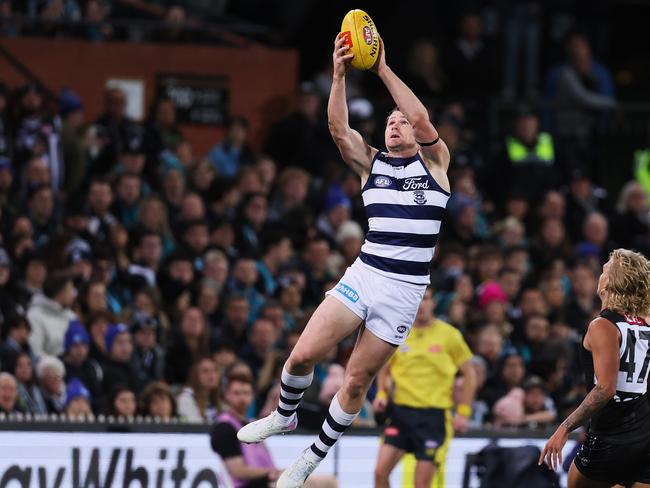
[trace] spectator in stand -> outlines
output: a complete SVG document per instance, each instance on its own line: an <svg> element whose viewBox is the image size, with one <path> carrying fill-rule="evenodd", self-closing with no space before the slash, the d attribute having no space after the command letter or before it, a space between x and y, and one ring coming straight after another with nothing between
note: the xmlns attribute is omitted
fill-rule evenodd
<svg viewBox="0 0 650 488"><path fill-rule="evenodd" d="M178 414L184 421L193 423L204 422L213 422L216 418L220 409L219 385L220 379L216 364L212 358L204 357L194 362L189 376L189 380L186 386L177 398L178 408Z"/></svg>
<svg viewBox="0 0 650 488"><path fill-rule="evenodd" d="M304 305L315 305L319 303L322 298L325 284L334 280L328 269L328 261L331 252L331 248L327 240L323 237L317 236L306 243L302 253L302 267L305 277Z"/></svg>
<svg viewBox="0 0 650 488"><path fill-rule="evenodd" d="M583 241L578 244L576 248L576 253L587 253L595 255L596 259L596 264L598 267L606 262L611 252L616 247L614 243L609 240L609 224L605 216L598 212L593 212L586 216L582 227L583 233Z"/></svg>
<svg viewBox="0 0 650 488"><path fill-rule="evenodd" d="M166 306L166 310L172 318L176 318L176 316L183 313L189 306L194 289L195 273L192 256L187 252L182 250L178 250L167 257L164 267L159 273L158 280L163 300Z"/></svg>
<svg viewBox="0 0 650 488"><path fill-rule="evenodd" d="M621 191L616 208L616 215L613 221L612 235L616 236L618 244L626 248L633 248L639 246L650 232L650 197L639 183L635 181L630 181L625 185Z"/></svg>
<svg viewBox="0 0 650 488"><path fill-rule="evenodd" d="M70 418L92 419L93 415L91 407L91 394L81 380L74 378L68 382L66 390L65 414Z"/></svg>
<svg viewBox="0 0 650 488"><path fill-rule="evenodd" d="M557 412L553 400L549 397L543 382L539 377L533 376L526 380L523 386L525 392L524 403L524 415L523 422L529 428L536 428L545 429L556 420Z"/></svg>
<svg viewBox="0 0 650 488"><path fill-rule="evenodd" d="M332 246L336 244L336 237L338 232L343 224L350 219L351 206L352 206L350 199L344 193L342 189L339 185L332 185L327 192L324 210L318 218L316 222L316 229L327 238Z"/></svg>
<svg viewBox="0 0 650 488"><path fill-rule="evenodd" d="M0 413L9 414L19 412L18 401L18 390L16 381L12 375L6 372L0 372Z"/></svg>
<svg viewBox="0 0 650 488"><path fill-rule="evenodd" d="M176 149L182 140L182 135L177 125L176 118L176 107L173 100L167 97L160 97L153 102L151 106L145 132L144 143L147 159L147 163L151 170L149 173L152 174L158 164L161 153L166 150L170 151Z"/></svg>
<svg viewBox="0 0 650 488"><path fill-rule="evenodd" d="M127 101L125 92L119 88L113 87L109 87L105 93L105 112L99 117L95 123L106 142L100 154L96 166L92 169L97 173L106 173L117 161L117 156L128 146L128 142L135 134L141 135L143 131L126 113Z"/></svg>
<svg viewBox="0 0 650 488"><path fill-rule="evenodd" d="M272 126L266 144L265 151L283 166L298 166L313 173L322 174L328 160L336 158L335 149L321 110L321 97L315 85L310 82L302 82L296 97L296 107L292 113Z"/></svg>
<svg viewBox="0 0 650 488"><path fill-rule="evenodd" d="M611 74L605 66L593 59L590 45L586 37L579 33L573 32L566 37L565 46L567 60L564 64L551 68L546 81L545 96L547 100L569 105L569 108L557 111L556 120L556 129L562 136L583 138L588 137L598 121L598 110L611 109L616 107L615 88ZM580 144L580 140L573 143Z"/></svg>
<svg viewBox="0 0 650 488"><path fill-rule="evenodd" d="M110 183L105 179L96 177L89 183L88 198L88 202L91 214L88 228L92 236L100 242L107 242L110 236L111 228L117 224L117 220L110 211L113 200L113 194Z"/></svg>
<svg viewBox="0 0 650 488"><path fill-rule="evenodd" d="M47 243L51 236L56 235L57 221L57 216L55 213L55 203L54 194L52 188L48 185L42 184L31 189L27 197L27 212L25 216L30 220L33 228L33 239L37 247Z"/></svg>
<svg viewBox="0 0 650 488"><path fill-rule="evenodd" d="M111 208L111 212L121 224L127 228L131 228L136 225L138 218L138 212L140 200L142 196L142 180L140 175L128 172L123 172L117 178L115 185L115 199Z"/></svg>
<svg viewBox="0 0 650 488"><path fill-rule="evenodd" d="M69 88L64 88L60 93L58 98L59 112L62 119L61 136L61 148L63 159L65 165L63 189L67 194L73 194L80 189L85 177L86 169L85 151L83 143L83 133L85 129L84 118L84 110L82 102L79 96Z"/></svg>
<svg viewBox="0 0 650 488"><path fill-rule="evenodd" d="M258 281L258 270L256 262L250 258L239 258L233 266L232 277L229 284L229 293L245 297L249 305L249 311L248 322L251 323L257 318L260 310L264 303L264 298L255 287Z"/></svg>
<svg viewBox="0 0 650 488"><path fill-rule="evenodd" d="M548 319L542 315L534 315L527 317L524 325L523 336L522 340L517 342L517 350L526 363L530 368L535 369L536 365L540 362L541 357L545 349L549 347L549 343L550 325Z"/></svg>
<svg viewBox="0 0 650 488"><path fill-rule="evenodd" d="M488 379L496 376L498 361L503 351L503 337L497 327L492 325L487 325L478 330L475 349L477 354L483 358L486 362L488 375Z"/></svg>
<svg viewBox="0 0 650 488"><path fill-rule="evenodd" d="M223 288L221 284L209 278L204 278L199 285L199 287L196 301L196 305L204 315L211 331L216 331L221 319L221 294Z"/></svg>
<svg viewBox="0 0 650 488"><path fill-rule="evenodd" d="M29 342L33 352L37 357L48 354L57 356L63 353L64 336L70 320L74 319L75 315L71 309L75 300L76 290L70 276L59 272L53 274L46 279L43 289L44 294L34 296L27 312L27 318L31 325L32 331Z"/></svg>
<svg viewBox="0 0 650 488"><path fill-rule="evenodd" d="M238 350L246 344L248 335L247 329L248 323L248 318L250 314L250 306L247 299L241 295L232 295L227 298L225 305L224 319L220 325L219 330L222 337L232 343L235 347Z"/></svg>
<svg viewBox="0 0 650 488"><path fill-rule="evenodd" d="M178 328L170 340L166 356L165 371L165 377L168 382L173 385L185 384L188 380L192 365L201 357L207 356L210 352L212 346L210 330L203 314L197 307L189 307L180 318Z"/></svg>
<svg viewBox="0 0 650 488"><path fill-rule="evenodd" d="M267 207L267 200L266 196L260 193L252 193L245 196L239 208L239 216L236 229L236 247L240 253L244 255L249 254L256 256L260 254L262 246L261 241L261 233L268 216Z"/></svg>
<svg viewBox="0 0 650 488"><path fill-rule="evenodd" d="M103 383L104 391L109 391L117 385L126 385L131 390L137 393L142 390L146 382L146 377L134 360L134 356L132 338L129 329L124 323L110 325L107 330L105 336L106 355L103 360L102 367L104 374Z"/></svg>
<svg viewBox="0 0 650 488"><path fill-rule="evenodd" d="M233 117L226 123L226 135L223 141L218 144L211 149L208 155L208 159L216 169L219 177L235 177L242 167L253 163L253 153L247 142L249 127L248 121L242 117Z"/></svg>
<svg viewBox="0 0 650 488"><path fill-rule="evenodd" d="M516 352L511 350L499 358L495 377L488 379L480 395L481 400L485 401L487 406L491 410L498 400L510 393L512 389L521 387L525 379L526 371L523 358Z"/></svg>
<svg viewBox="0 0 650 488"><path fill-rule="evenodd" d="M135 243L132 255L132 262L128 268L129 275L140 278L145 282L147 287L155 287L157 282L156 276L160 269L161 262L163 257L163 243L160 235L156 232L147 229L143 229L130 238Z"/></svg>
<svg viewBox="0 0 650 488"><path fill-rule="evenodd" d="M566 229L562 220L554 218L547 218L542 222L539 234L534 240L531 245L531 250L532 258L538 270L548 269L552 262L558 259L565 261L570 260L573 256L574 252L570 243L566 238Z"/></svg>
<svg viewBox="0 0 650 488"><path fill-rule="evenodd" d="M497 203L503 203L503 188L515 188L533 200L542 196L544 192L554 187L557 177L556 153L554 140L550 133L541 131L539 117L533 112L527 109L521 109L514 120L511 133L507 135L503 144L496 153L493 167L490 171L487 183L491 197Z"/></svg>
<svg viewBox="0 0 650 488"><path fill-rule="evenodd" d="M175 248L174 238L169 223L168 212L163 200L159 197L152 195L144 198L141 202L138 214L141 227L147 231L154 232L161 236L163 247L163 256L170 254Z"/></svg>
<svg viewBox="0 0 650 488"><path fill-rule="evenodd" d="M597 296L597 278L594 269L589 265L585 263L577 263L570 273L572 293L565 310L565 318L568 325L581 334L599 311L600 307L599 300Z"/></svg>
<svg viewBox="0 0 650 488"><path fill-rule="evenodd" d="M22 352L16 357L12 372L17 382L19 400L18 398L19 409L24 412L35 414L43 414L48 413L45 401L36 383L34 376L32 361L28 353Z"/></svg>
<svg viewBox="0 0 650 488"><path fill-rule="evenodd" d="M255 321L251 326L247 343L238 353L239 358L247 364L253 373L254 377L258 377L261 370L266 366L268 362L275 360L274 347L278 340L279 336L273 323L267 319L261 318Z"/></svg>
<svg viewBox="0 0 650 488"><path fill-rule="evenodd" d="M176 400L173 395L170 388L165 383L159 382L152 382L144 389L141 395L141 413L146 416L158 418L164 421L169 421L177 416L177 409Z"/></svg>
<svg viewBox="0 0 650 488"><path fill-rule="evenodd" d="M482 37L483 28L481 18L477 13L471 12L462 16L459 23L459 36L449 51L445 65L449 80L449 90L453 95L461 100L484 100L496 91L499 85L498 73L493 67L496 61L488 43Z"/></svg>
<svg viewBox="0 0 650 488"><path fill-rule="evenodd" d="M109 326L114 322L112 314L105 312L101 312L89 317L86 321L87 329L91 339L89 347L89 357L101 363L105 357L106 351L105 342L106 332Z"/></svg>
<svg viewBox="0 0 650 488"><path fill-rule="evenodd" d="M66 373L65 380L69 383L75 378L81 381L91 396L93 410L99 412L105 397L103 387L103 371L98 361L89 356L89 350L90 338L85 328L82 323L76 320L71 320L65 335L63 361Z"/></svg>
<svg viewBox="0 0 650 488"><path fill-rule="evenodd" d="M7 113L9 90L6 84L0 82L0 157L10 156L12 143L10 134ZM11 6L9 2L4 2L1 7L8 7L10 16L11 13ZM10 164L10 160L8 157L4 160ZM7 11L4 11L3 14L7 14Z"/></svg>
<svg viewBox="0 0 650 488"><path fill-rule="evenodd" d="M124 385L116 385L110 391L107 414L116 417L121 417L128 420L133 418L136 414L137 408L136 396L134 392Z"/></svg>
<svg viewBox="0 0 650 488"><path fill-rule="evenodd" d="M257 261L257 268L260 281L261 281L263 294L267 296L272 296L275 292L277 288L277 280L282 269L289 261L292 251L292 244L290 240L281 229L269 229L263 236L263 253L260 260Z"/></svg>
<svg viewBox="0 0 650 488"><path fill-rule="evenodd" d="M159 324L155 318L145 312L136 310L131 316L129 323L134 345L134 360L139 370L143 372L145 379L145 383L161 380L164 374L165 360L165 353L161 346L157 343L157 336L159 328Z"/></svg>
<svg viewBox="0 0 650 488"><path fill-rule="evenodd" d="M2 333L5 338L0 347L0 371L10 371L11 365L15 364L18 355L24 352L33 357L32 351L28 341L31 332L31 328L29 322L24 316L17 315L5 317L2 326Z"/></svg>
<svg viewBox="0 0 650 488"><path fill-rule="evenodd" d="M579 168L573 170L570 177L569 192L566 198L566 222L568 232L573 242L579 241L582 236L581 232L583 223L586 217L591 213L603 211L603 199L605 194L604 190L594 185L593 181L587 169Z"/></svg>
<svg viewBox="0 0 650 488"><path fill-rule="evenodd" d="M12 199L12 189L14 182L14 170L10 159L2 154L3 135L2 132L3 129L2 114L0 110L0 209L2 221L11 220L17 215L17 205ZM0 93L0 107L1 105L1 99L2 95Z"/></svg>
<svg viewBox="0 0 650 488"><path fill-rule="evenodd" d="M422 38L417 40L412 44L408 53L406 71L404 77L404 82L411 88L418 98L426 104L441 96L445 87L447 86L447 78L441 67L440 62L439 49L434 43L427 39Z"/></svg>
<svg viewBox="0 0 650 488"><path fill-rule="evenodd" d="M65 405L65 385L64 381L65 375L65 367L62 361L53 356L42 356L37 365L37 376L42 396L46 407L47 413L61 413Z"/></svg>

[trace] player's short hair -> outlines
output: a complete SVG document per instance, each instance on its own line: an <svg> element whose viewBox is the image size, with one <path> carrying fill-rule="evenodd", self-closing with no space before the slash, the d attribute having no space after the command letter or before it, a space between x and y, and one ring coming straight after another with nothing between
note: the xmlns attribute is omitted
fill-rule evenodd
<svg viewBox="0 0 650 488"><path fill-rule="evenodd" d="M610 255L611 265L608 271L607 297L608 307L615 311L636 317L648 317L650 313L650 261L640 253L624 249L616 249Z"/></svg>

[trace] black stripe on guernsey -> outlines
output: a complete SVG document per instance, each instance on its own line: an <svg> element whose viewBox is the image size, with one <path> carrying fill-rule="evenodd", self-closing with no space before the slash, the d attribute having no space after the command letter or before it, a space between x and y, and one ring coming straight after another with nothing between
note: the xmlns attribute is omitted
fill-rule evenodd
<svg viewBox="0 0 650 488"><path fill-rule="evenodd" d="M293 399L289 399L285 398L281 393L280 395L280 401L288 405L297 405L301 402L301 398Z"/></svg>
<svg viewBox="0 0 650 488"><path fill-rule="evenodd" d="M298 394L304 393L304 391L308 388L297 388L287 385L283 382L281 380L281 389L282 389L289 393Z"/></svg>
<svg viewBox="0 0 650 488"><path fill-rule="evenodd" d="M387 163L396 166L406 166L411 163L416 161L420 161L419 155L416 153L415 155L408 157L391 157L386 154L382 152L380 152L376 155L376 159Z"/></svg>
<svg viewBox="0 0 650 488"><path fill-rule="evenodd" d="M295 412L295 410L287 410L279 406L276 408L277 412L286 417L291 417Z"/></svg>
<svg viewBox="0 0 650 488"><path fill-rule="evenodd" d="M429 275L430 271L430 262L415 262L383 257L369 254L362 252L358 255L362 261L368 265L384 271L398 274L424 276Z"/></svg>
<svg viewBox="0 0 650 488"><path fill-rule="evenodd" d="M332 446L336 443L336 439L333 439L328 436L322 430L319 434L319 438L322 443L326 445L331 447Z"/></svg>
<svg viewBox="0 0 650 488"><path fill-rule="evenodd" d="M312 453L313 452L318 456L322 458L325 458L327 454L318 448L313 444L311 446Z"/></svg>
<svg viewBox="0 0 650 488"><path fill-rule="evenodd" d="M380 203L376 203L365 206L367 218L378 217L396 218L418 220L442 220L445 213L445 209L437 206L423 205L407 205Z"/></svg>
<svg viewBox="0 0 650 488"><path fill-rule="evenodd" d="M384 244L396 246L401 246L423 248L432 248L437 244L438 235L428 235L390 232L380 231L369 231L366 236L367 241L378 244Z"/></svg>
<svg viewBox="0 0 650 488"><path fill-rule="evenodd" d="M346 430L348 426L347 426L340 424L334 420L330 413L328 413L326 417L326 420L329 425L334 431L342 433Z"/></svg>

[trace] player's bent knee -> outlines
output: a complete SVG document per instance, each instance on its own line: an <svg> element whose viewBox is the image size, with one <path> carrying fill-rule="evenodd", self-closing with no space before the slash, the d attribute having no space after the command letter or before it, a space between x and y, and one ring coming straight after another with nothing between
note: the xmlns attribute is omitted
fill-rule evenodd
<svg viewBox="0 0 650 488"><path fill-rule="evenodd" d="M308 349L304 348L298 349L294 348L289 357L286 363L286 368L290 374L299 374L297 375L307 374L313 370L316 362L315 359Z"/></svg>
<svg viewBox="0 0 650 488"><path fill-rule="evenodd" d="M365 373L359 374L352 373L346 377L344 384L342 388L350 399L357 399L365 396L373 377Z"/></svg>

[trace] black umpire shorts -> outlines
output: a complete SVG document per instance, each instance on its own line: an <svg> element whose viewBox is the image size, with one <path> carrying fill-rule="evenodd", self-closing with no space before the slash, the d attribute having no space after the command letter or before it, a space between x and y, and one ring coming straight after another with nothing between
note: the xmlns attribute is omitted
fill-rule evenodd
<svg viewBox="0 0 650 488"><path fill-rule="evenodd" d="M594 432L589 431L584 442L574 460L577 469L586 477L592 480L620 484L624 486L631 486L634 482L645 483L650 483L650 440L638 442L618 443L603 439Z"/></svg>
<svg viewBox="0 0 650 488"><path fill-rule="evenodd" d="M445 410L429 408L415 408L393 405L389 409L390 421L384 432L384 442L397 448L414 454L416 459L434 462L436 451L445 441L446 433Z"/></svg>

